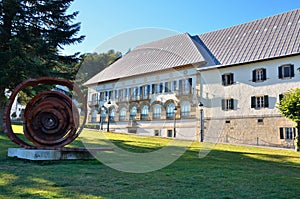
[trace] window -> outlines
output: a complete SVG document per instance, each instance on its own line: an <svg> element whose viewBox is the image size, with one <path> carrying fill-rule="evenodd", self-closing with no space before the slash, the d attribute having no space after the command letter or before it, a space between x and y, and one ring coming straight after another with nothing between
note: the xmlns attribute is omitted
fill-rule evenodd
<svg viewBox="0 0 300 199"><path fill-rule="evenodd" d="M173 137L173 130L168 130L167 133L167 137Z"/></svg>
<svg viewBox="0 0 300 199"><path fill-rule="evenodd" d="M147 120L149 115L149 105L148 107L147 105L143 107L141 114L141 119L143 120Z"/></svg>
<svg viewBox="0 0 300 199"><path fill-rule="evenodd" d="M126 108L122 108L120 111L119 121L120 119L120 121L124 121L126 118Z"/></svg>
<svg viewBox="0 0 300 199"><path fill-rule="evenodd" d="M222 110L226 110L225 111L229 110L233 110L234 108L234 99L230 98L232 99L222 99Z"/></svg>
<svg viewBox="0 0 300 199"><path fill-rule="evenodd" d="M188 79L179 80L179 95L185 94L183 95L191 94L192 92L192 78L188 78Z"/></svg>
<svg viewBox="0 0 300 199"><path fill-rule="evenodd" d="M104 101L104 92L100 92L100 101Z"/></svg>
<svg viewBox="0 0 300 199"><path fill-rule="evenodd" d="M116 101L119 97L119 90L115 90L114 93L115 94L114 98Z"/></svg>
<svg viewBox="0 0 300 199"><path fill-rule="evenodd" d="M192 78L188 78L190 79L185 79L184 82L184 88L183 93L186 94L191 94L192 92Z"/></svg>
<svg viewBox="0 0 300 199"><path fill-rule="evenodd" d="M143 86L140 86L139 91L139 99L142 100L143 98Z"/></svg>
<svg viewBox="0 0 300 199"><path fill-rule="evenodd" d="M150 91L150 85L145 85L144 88L144 94L143 98L146 99L150 98L149 97Z"/></svg>
<svg viewBox="0 0 300 199"><path fill-rule="evenodd" d="M132 100L136 100L137 99L138 91L138 87L132 89L133 91L132 96Z"/></svg>
<svg viewBox="0 0 300 199"><path fill-rule="evenodd" d="M152 94L156 93L156 84L152 84L152 93L151 91Z"/></svg>
<svg viewBox="0 0 300 199"><path fill-rule="evenodd" d="M268 95L264 95L266 96L252 96L251 99L251 108L257 108L255 109L265 108L269 107L269 99Z"/></svg>
<svg viewBox="0 0 300 199"><path fill-rule="evenodd" d="M167 107L167 111L166 115L167 119L169 119L174 118L175 114L174 107L175 109L175 104L174 103L170 103Z"/></svg>
<svg viewBox="0 0 300 199"><path fill-rule="evenodd" d="M161 109L161 105L157 104L153 107L153 119L160 119L161 118L161 114L162 110Z"/></svg>
<svg viewBox="0 0 300 199"><path fill-rule="evenodd" d="M173 81L173 84L172 91L176 91L177 89L177 81L175 81L177 80Z"/></svg>
<svg viewBox="0 0 300 199"><path fill-rule="evenodd" d="M130 120L135 120L136 118L137 110L136 106L133 106L130 111Z"/></svg>
<svg viewBox="0 0 300 199"><path fill-rule="evenodd" d="M234 74L233 73L229 73L227 74L223 74L222 77L222 85L225 86L232 85L234 82Z"/></svg>
<svg viewBox="0 0 300 199"><path fill-rule="evenodd" d="M290 78L294 77L295 73L294 75L294 65L292 64L286 64L288 65L283 65L279 67L278 68L278 73L279 79Z"/></svg>
<svg viewBox="0 0 300 199"><path fill-rule="evenodd" d="M162 93L163 91L163 83L160 83L159 86L159 93Z"/></svg>
<svg viewBox="0 0 300 199"><path fill-rule="evenodd" d="M92 104L94 105L98 103L98 95L99 94L95 93L93 94L92 95Z"/></svg>
<svg viewBox="0 0 300 199"><path fill-rule="evenodd" d="M190 102L186 101L187 102L183 102L181 105L181 116L182 118L186 118L190 117L190 113L191 109Z"/></svg>
<svg viewBox="0 0 300 199"><path fill-rule="evenodd" d="M165 91L163 92L167 93L171 91L171 89L170 82L165 82Z"/></svg>
<svg viewBox="0 0 300 199"><path fill-rule="evenodd" d="M112 98L112 91L107 91L107 100L113 99Z"/></svg>
<svg viewBox="0 0 300 199"><path fill-rule="evenodd" d="M279 131L280 135L280 139L292 140L296 135L296 129L291 127L280 127Z"/></svg>
<svg viewBox="0 0 300 199"><path fill-rule="evenodd" d="M109 120L112 121L116 120L115 119L116 113L116 109L114 108L110 110Z"/></svg>
<svg viewBox="0 0 300 199"><path fill-rule="evenodd" d="M264 120L262 119L258 119L257 122L259 124L263 124L264 122Z"/></svg>
<svg viewBox="0 0 300 199"><path fill-rule="evenodd" d="M265 81L266 79L266 69L264 68L259 69L253 70L252 75L252 81L254 82Z"/></svg>
<svg viewBox="0 0 300 199"><path fill-rule="evenodd" d="M160 136L161 135L160 130L154 130L154 136Z"/></svg>

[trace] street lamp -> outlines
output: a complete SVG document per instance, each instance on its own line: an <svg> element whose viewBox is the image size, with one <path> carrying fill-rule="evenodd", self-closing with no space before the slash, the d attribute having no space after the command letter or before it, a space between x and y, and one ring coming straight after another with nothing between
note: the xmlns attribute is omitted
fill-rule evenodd
<svg viewBox="0 0 300 199"><path fill-rule="evenodd" d="M177 109L178 108L174 107L174 137L176 137L176 115Z"/></svg>
<svg viewBox="0 0 300 199"><path fill-rule="evenodd" d="M110 112L109 108L111 104L111 103L109 100L107 104L109 106L105 107L103 104L101 108L101 113L103 113L105 109L107 109L108 118L107 127L107 132L109 132L109 128L110 116ZM101 119L101 127L100 127L102 131L103 129L103 120L105 120L105 117L101 118L103 119L99 118ZM102 117L102 114L101 115Z"/></svg>
<svg viewBox="0 0 300 199"><path fill-rule="evenodd" d="M110 110L109 110L111 103L111 101L108 101L107 105L108 104L107 110L108 114L108 119L107 128L107 132L109 132L109 128L110 118Z"/></svg>
<svg viewBox="0 0 300 199"><path fill-rule="evenodd" d="M198 105L200 109L200 142L203 142L203 135L204 131L203 118L203 104L200 102Z"/></svg>
<svg viewBox="0 0 300 199"><path fill-rule="evenodd" d="M100 130L103 130L103 113L105 109L105 107L103 106L101 106L100 111Z"/></svg>

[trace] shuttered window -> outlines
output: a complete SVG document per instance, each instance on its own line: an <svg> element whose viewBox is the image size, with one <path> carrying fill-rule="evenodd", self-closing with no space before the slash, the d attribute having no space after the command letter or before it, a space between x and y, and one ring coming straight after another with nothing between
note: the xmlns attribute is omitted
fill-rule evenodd
<svg viewBox="0 0 300 199"><path fill-rule="evenodd" d="M252 81L254 82L265 81L266 79L266 69L264 68L259 69L253 70L252 75Z"/></svg>
<svg viewBox="0 0 300 199"><path fill-rule="evenodd" d="M222 77L222 85L225 86L232 85L234 82L234 74L233 73L229 73L227 74L223 74Z"/></svg>
<svg viewBox="0 0 300 199"><path fill-rule="evenodd" d="M286 64L288 65L283 65L278 67L278 75L279 79L291 78L295 76L294 71L294 65L292 64Z"/></svg>
<svg viewBox="0 0 300 199"><path fill-rule="evenodd" d="M222 99L222 110L226 110L224 111L229 110L234 110L234 99L230 98L232 99Z"/></svg>
<svg viewBox="0 0 300 199"><path fill-rule="evenodd" d="M269 96L267 95L263 95L265 96L252 96L251 99L251 108L257 108L255 109L265 108L269 107Z"/></svg>

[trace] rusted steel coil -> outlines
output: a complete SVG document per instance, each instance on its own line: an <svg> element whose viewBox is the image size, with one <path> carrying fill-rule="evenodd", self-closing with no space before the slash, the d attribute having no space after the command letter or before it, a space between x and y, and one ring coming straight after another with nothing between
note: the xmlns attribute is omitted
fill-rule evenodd
<svg viewBox="0 0 300 199"><path fill-rule="evenodd" d="M86 119L87 108L86 107L86 101L79 87L67 80L47 77L40 78L27 80L18 85L13 92L10 97L5 110L4 121L4 128L5 132L12 141L25 148L32 149L40 148L41 149L56 149L61 148L75 140L81 132L84 126ZM30 86L35 86L40 84L49 85L62 85L68 87L70 90L75 92L79 99L83 104L83 110L84 116L81 126L79 121L80 116L77 108L70 97L62 93L55 91L46 91L38 94L31 99L26 106L24 114L23 126L24 136L31 142L30 144L16 135L13 131L11 124L10 113L12 105L18 93L23 89Z"/></svg>

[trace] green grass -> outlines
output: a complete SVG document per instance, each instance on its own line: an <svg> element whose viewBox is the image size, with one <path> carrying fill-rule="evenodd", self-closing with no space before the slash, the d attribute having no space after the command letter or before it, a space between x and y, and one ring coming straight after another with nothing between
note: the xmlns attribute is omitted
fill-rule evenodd
<svg viewBox="0 0 300 199"><path fill-rule="evenodd" d="M4 135L0 135L0 198L299 198L300 176L300 154L293 151L287 150L280 150L217 144L206 157L200 159L198 154L203 144L194 142L185 153L177 160L165 168L147 173L126 173L112 169L96 160L80 161L47 161L37 162L7 158L7 147L18 147ZM171 140L166 139L106 133L105 135L116 145L128 151L142 153L159 150ZM93 145L93 137L96 141L100 135L99 131L86 131L82 134L88 137ZM79 139L74 142L71 146L83 146ZM23 129L18 126L14 126L15 131L19 132Z"/></svg>

